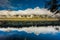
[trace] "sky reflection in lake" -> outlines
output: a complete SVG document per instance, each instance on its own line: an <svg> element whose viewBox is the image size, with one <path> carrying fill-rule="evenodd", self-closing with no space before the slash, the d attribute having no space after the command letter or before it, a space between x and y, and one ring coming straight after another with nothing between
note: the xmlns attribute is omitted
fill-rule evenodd
<svg viewBox="0 0 60 40"><path fill-rule="evenodd" d="M27 29L27 28L21 28L21 29L18 29L22 31L18 31L18 30L11 30L11 31L7 31L4 29L4 32L3 29L0 29L0 40L60 40L60 31L57 31L55 30L56 32L53 31L54 30L54 28L53 29L49 27L46 27L46 28L45 27L38 27L38 29L37 29L37 27L31 27L32 29L29 28ZM36 31L36 29L38 30L38 32ZM40 30L38 30L39 28ZM25 29L23 30L23 29ZM48 29L50 29L48 30ZM44 31L45 30L45 32ZM29 29L29 30L28 29ZM33 30L32 29L33 29ZM43 29L44 29L44 30ZM24 31L25 30L25 31ZM28 31L27 30L28 30ZM32 30L32 31L31 30ZM35 30L35 31L34 30ZM41 30L41 31L40 31ZM52 30L52 31L51 30ZM29 32L28 32L29 31ZM37 33L36 32L37 32Z"/></svg>

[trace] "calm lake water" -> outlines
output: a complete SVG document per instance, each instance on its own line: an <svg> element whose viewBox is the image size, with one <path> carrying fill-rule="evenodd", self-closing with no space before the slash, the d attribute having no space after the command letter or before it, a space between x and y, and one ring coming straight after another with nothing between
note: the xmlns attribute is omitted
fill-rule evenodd
<svg viewBox="0 0 60 40"><path fill-rule="evenodd" d="M56 30L55 27L31 27L27 28L18 28L20 29L16 28L0 28L0 40L60 40L60 30Z"/></svg>

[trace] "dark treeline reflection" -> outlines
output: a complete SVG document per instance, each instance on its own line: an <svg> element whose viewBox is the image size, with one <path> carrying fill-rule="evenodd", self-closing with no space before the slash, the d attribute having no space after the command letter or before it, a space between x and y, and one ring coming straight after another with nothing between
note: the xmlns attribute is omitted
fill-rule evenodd
<svg viewBox="0 0 60 40"><path fill-rule="evenodd" d="M60 21L26 21L28 22L20 21L21 22L17 21L18 22L12 21L2 21L4 22L0 23L0 27L6 28L9 27L13 27L17 28L26 27L37 26L37 27L44 26L60 26Z"/></svg>
<svg viewBox="0 0 60 40"><path fill-rule="evenodd" d="M47 33L45 34L41 33L38 35L37 35L33 33L28 33L24 31L21 31L19 32L15 30L15 31L6 32L0 31L0 40L60 40L60 33L56 33L52 34L53 33Z"/></svg>

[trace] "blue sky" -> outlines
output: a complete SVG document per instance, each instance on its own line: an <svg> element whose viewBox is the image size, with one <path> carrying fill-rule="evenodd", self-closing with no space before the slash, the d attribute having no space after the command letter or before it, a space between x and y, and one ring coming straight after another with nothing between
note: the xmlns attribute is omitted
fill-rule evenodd
<svg viewBox="0 0 60 40"><path fill-rule="evenodd" d="M0 10L23 10L29 8L34 8L38 6L38 7L43 8L45 7L45 2L50 0L0 0Z"/></svg>
<svg viewBox="0 0 60 40"><path fill-rule="evenodd" d="M45 2L47 0L0 0L0 10L8 10L6 9L13 10L23 10L29 8L34 8L38 6L38 7L43 8L44 8Z"/></svg>

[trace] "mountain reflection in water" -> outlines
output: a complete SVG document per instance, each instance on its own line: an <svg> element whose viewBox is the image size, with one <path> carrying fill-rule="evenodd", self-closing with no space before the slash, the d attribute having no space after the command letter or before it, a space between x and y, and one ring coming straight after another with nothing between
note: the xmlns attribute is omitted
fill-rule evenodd
<svg viewBox="0 0 60 40"><path fill-rule="evenodd" d="M60 26L54 27L49 27L51 26L47 27L32 27L26 28L28 27L24 28L0 28L0 40L60 40L60 31L59 32L60 29L60 27L58 31L57 29L56 31L56 27L57 28Z"/></svg>

